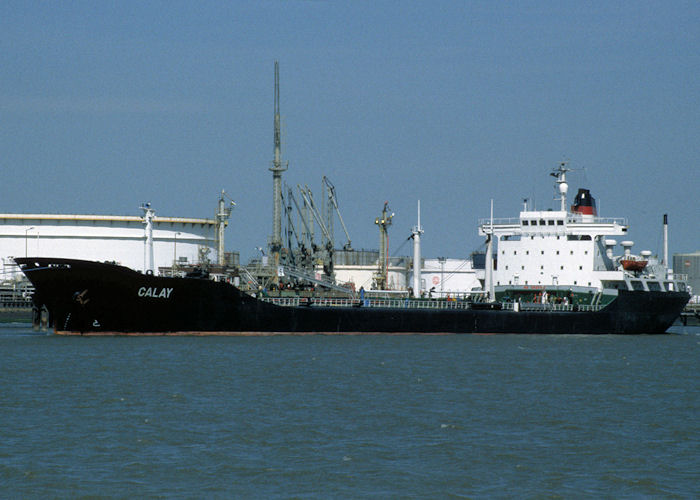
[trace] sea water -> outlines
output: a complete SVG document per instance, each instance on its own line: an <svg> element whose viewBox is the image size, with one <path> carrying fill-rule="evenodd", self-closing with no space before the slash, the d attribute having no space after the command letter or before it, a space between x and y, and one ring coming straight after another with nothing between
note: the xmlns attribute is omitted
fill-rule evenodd
<svg viewBox="0 0 700 500"><path fill-rule="evenodd" d="M553 336L531 335L198 337L100 338L61 337L34 332L26 325L0 326L0 498L63 498L86 497L123 498L445 498L528 497L691 498L700 496L700 327L677 327L667 336Z"/></svg>

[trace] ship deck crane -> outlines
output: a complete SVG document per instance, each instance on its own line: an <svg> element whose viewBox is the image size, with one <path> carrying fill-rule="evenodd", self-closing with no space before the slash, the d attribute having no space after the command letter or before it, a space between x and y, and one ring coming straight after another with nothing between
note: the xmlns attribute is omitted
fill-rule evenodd
<svg viewBox="0 0 700 500"><path fill-rule="evenodd" d="M291 188L287 186L288 197L292 202L296 208L302 223L303 229L301 237L301 244L309 247L313 247L313 243L312 239L313 231L312 221L309 221L305 212L300 206L295 197ZM304 206L306 209L306 201Z"/></svg>
<svg viewBox="0 0 700 500"><path fill-rule="evenodd" d="M288 244L293 261L295 255L291 248L291 232L296 240L301 268L306 269L312 266L312 254L315 250L315 246L309 235L313 235L312 221L307 221L307 217L294 196L293 191L289 186L285 184L287 195L286 204L288 231ZM292 203L299 215L303 229L301 237L297 232L292 219Z"/></svg>
<svg viewBox="0 0 700 500"><path fill-rule="evenodd" d="M293 250L292 239L294 237L297 247L301 248L301 243L292 219L292 210L291 201L288 196L286 199L283 190L281 194L282 203L286 218L286 229L285 227L287 249L289 250L285 260L287 264L296 265L296 256Z"/></svg>
<svg viewBox="0 0 700 500"><path fill-rule="evenodd" d="M329 231L325 223L314 202L312 193L308 186L303 187L299 186L298 187L305 202L310 209L311 213L321 229L324 237L324 273L328 276L333 276L333 250L334 246L333 235Z"/></svg>
<svg viewBox="0 0 700 500"><path fill-rule="evenodd" d="M349 251L352 250L351 239L339 209L335 191L335 187L325 175L323 178L323 183L326 187L328 196L327 197L327 211L328 229L331 234L333 234L333 216L332 209L335 209L345 234L347 241L342 248Z"/></svg>

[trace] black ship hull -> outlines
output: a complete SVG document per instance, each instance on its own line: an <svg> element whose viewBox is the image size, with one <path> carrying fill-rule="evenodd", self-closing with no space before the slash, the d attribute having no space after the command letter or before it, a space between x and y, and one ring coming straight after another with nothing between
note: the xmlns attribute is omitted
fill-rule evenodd
<svg viewBox="0 0 700 500"><path fill-rule="evenodd" d="M16 258L18 263L35 288L34 305L47 308L56 333L81 335L163 335L330 334L419 334L475 333L600 334L663 334L679 315L689 298L687 292L651 292L621 291L614 301L598 311L516 311L485 308L443 309L388 307L363 307L360 301L356 307L331 307L315 305L279 306L252 297L229 283L196 278L156 277L113 264L57 258Z"/></svg>

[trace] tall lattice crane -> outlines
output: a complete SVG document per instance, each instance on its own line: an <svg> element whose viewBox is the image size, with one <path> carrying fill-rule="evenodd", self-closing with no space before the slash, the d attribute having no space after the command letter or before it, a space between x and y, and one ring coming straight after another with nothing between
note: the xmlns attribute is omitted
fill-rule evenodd
<svg viewBox="0 0 700 500"><path fill-rule="evenodd" d="M288 162L283 162L281 156L281 139L279 83L279 64L275 60L274 67L274 157L270 170L273 175L273 231L269 243L270 255L272 259L272 264L276 270L280 263L280 253L282 246L282 186L281 182L282 172L286 171L288 167ZM277 284L278 280L276 273L272 281Z"/></svg>

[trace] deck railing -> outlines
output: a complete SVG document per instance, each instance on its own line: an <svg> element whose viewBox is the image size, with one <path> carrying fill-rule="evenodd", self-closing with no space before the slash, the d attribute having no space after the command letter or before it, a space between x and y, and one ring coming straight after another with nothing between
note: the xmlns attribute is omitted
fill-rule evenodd
<svg viewBox="0 0 700 500"><path fill-rule="evenodd" d="M583 222L583 217L579 214L573 214L569 213L566 219L568 223L616 224L622 226L628 226L627 219L623 217L593 217ZM519 226L522 220L518 217L513 217L509 218L494 218L493 223L494 227L503 226ZM487 218L481 218L477 220L479 226L485 228L489 228L491 224L491 219ZM550 227L548 226L531 226L534 227ZM526 220L530 220L532 217L526 217Z"/></svg>
<svg viewBox="0 0 700 500"><path fill-rule="evenodd" d="M397 299L385 298L359 299L307 297L261 297L262 301L274 304L279 306L292 307L304 306L313 307L359 307L382 308L400 308L423 309L468 309L472 306L470 302L462 301L428 300Z"/></svg>
<svg viewBox="0 0 700 500"><path fill-rule="evenodd" d="M589 312L598 311L606 307L602 305L579 304L571 305L573 304L531 303L519 303L518 306L519 311L526 311L530 312L535 311L548 311L571 312L579 311L584 312ZM500 304L503 310L515 310L515 306L513 302L505 302Z"/></svg>
<svg viewBox="0 0 700 500"><path fill-rule="evenodd" d="M401 309L463 310L474 309L474 303L466 301L395 299L360 299L305 297L261 297L261 301L284 307L355 307ZM520 303L517 308L521 311L546 311L573 312L577 311L586 312L598 311L605 307L600 305ZM502 310L514 311L514 303L510 302L498 303ZM477 306L482 306L486 303L476 303Z"/></svg>

